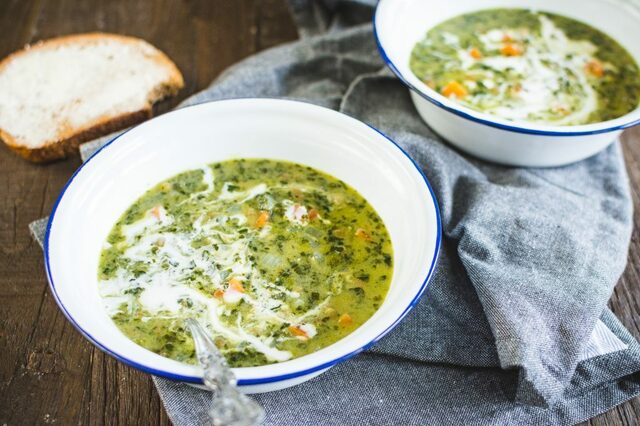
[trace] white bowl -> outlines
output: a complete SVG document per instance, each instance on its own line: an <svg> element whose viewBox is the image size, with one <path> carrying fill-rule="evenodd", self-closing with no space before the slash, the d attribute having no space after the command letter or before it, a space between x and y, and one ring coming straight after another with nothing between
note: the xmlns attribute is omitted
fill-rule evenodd
<svg viewBox="0 0 640 426"><path fill-rule="evenodd" d="M125 209L152 186L180 172L231 158L266 158L287 160L308 165L328 173L348 183L362 194L378 212L388 228L394 249L394 271L389 293L381 307L365 324L340 341L315 353L285 362L266 366L234 369L241 387L245 392L264 392L284 388L307 380L367 348L392 329L417 302L434 270L441 239L441 222L436 200L430 185L418 167L396 144L374 129L350 117L328 109L300 102L269 99L239 99L207 103L174 111L149 121L116 138L98 152L74 174L62 192L51 215L45 240L45 263L52 292L62 311L83 335L98 347L126 364L155 375L191 383L201 383L201 368L162 357L134 343L121 333L102 307L97 288L97 273L99 254L108 232Z"/></svg>
<svg viewBox="0 0 640 426"><path fill-rule="evenodd" d="M615 140L623 129L640 123L640 108L616 119L599 123L575 126L552 126L507 120L472 110L445 97L430 88L414 75L409 66L410 54L415 44L424 38L427 30L448 19L462 14L489 8L500 8L511 7L530 8L564 15L584 22L612 36L627 49L640 64L640 45L638 38L640 23L640 8L637 1L607 0L528 0L516 2L512 0L464 0L448 1L426 0L381 0L378 4L374 20L374 30L381 55L391 69L411 90L411 97L420 115L432 129L452 144L475 156L498 163L517 166L546 167L563 165L584 159L602 150Z"/></svg>

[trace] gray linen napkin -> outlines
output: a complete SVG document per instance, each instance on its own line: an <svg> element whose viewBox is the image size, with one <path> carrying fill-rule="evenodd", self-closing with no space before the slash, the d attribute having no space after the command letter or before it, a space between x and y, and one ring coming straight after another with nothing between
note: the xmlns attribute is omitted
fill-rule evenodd
<svg viewBox="0 0 640 426"><path fill-rule="evenodd" d="M640 393L640 346L605 306L626 262L632 215L628 181L618 143L594 157L568 167L549 169L524 169L496 166L463 155L438 139L415 113L406 88L386 70L377 52L370 24L355 25L371 19L371 2L332 0L322 4L304 0L291 0L292 10L304 36L301 41L265 51L230 68L204 91L188 99L182 106L213 100L237 97L283 97L304 100L336 109L377 127L401 145L420 165L434 187L442 211L444 239L438 267L427 294L399 326L367 352L337 366L317 378L293 388L256 396L267 412L266 424L280 425L319 424L449 424L576 423L600 413ZM203 424L210 399L206 392L175 382L153 377L170 418L177 426ZM107 137L81 146L84 159L111 138ZM33 235L42 240L43 221L32 224Z"/></svg>

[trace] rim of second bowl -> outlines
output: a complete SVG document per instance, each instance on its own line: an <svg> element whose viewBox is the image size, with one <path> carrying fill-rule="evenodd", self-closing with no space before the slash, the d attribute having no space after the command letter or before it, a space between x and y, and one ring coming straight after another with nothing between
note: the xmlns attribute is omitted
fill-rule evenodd
<svg viewBox="0 0 640 426"><path fill-rule="evenodd" d="M465 119L499 129L519 133L547 136L571 136L592 135L626 129L640 124L640 106L634 110L618 118L602 122L571 126L554 126L518 121L511 121L473 110L446 98L427 86L418 87L407 79L391 59L384 47L380 35L378 20L381 15L380 11L382 7L392 7L384 5L390 4L393 0L380 0L376 6L373 17L373 33L379 53L387 66L405 86L426 100L443 109Z"/></svg>
<svg viewBox="0 0 640 426"><path fill-rule="evenodd" d="M182 110L205 104L242 100L265 100L296 103L312 106L340 114L365 125L382 136L382 138L396 147L411 163L422 178L429 192L434 207L436 220L436 237L434 253L426 274L423 278L419 290L409 304L395 320L379 334L365 345L346 354L315 366L284 374L260 378L239 379L237 383L241 386L272 383L300 377L329 368L356 355L369 348L399 324L399 323L417 304L427 288L435 271L440 252L442 236L442 221L439 205L433 188L422 170L412 157L392 139L378 129L346 114L305 101L268 98L247 97L203 102L178 109ZM99 349L127 365L150 374L174 380L202 385L202 376L189 376L158 369L132 360L101 343L89 333L85 331L66 309L57 292L50 267L49 240L52 227L59 205L65 193L74 180L86 165L104 150L113 145L132 128L125 131L112 139L100 148L76 170L64 186L55 202L46 227L43 247L45 268L48 282L55 301L65 316L82 335Z"/></svg>

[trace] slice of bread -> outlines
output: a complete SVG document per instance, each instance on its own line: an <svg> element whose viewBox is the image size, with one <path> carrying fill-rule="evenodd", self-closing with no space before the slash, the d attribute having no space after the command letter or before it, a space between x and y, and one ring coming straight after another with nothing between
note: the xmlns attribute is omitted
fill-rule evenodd
<svg viewBox="0 0 640 426"><path fill-rule="evenodd" d="M63 158L76 151L80 143L143 121L151 116L153 103L175 94L184 86L183 77L174 63L163 53L143 40L114 34L91 33L59 37L34 44L10 55L0 62L0 138L15 152L32 162L45 162Z"/></svg>

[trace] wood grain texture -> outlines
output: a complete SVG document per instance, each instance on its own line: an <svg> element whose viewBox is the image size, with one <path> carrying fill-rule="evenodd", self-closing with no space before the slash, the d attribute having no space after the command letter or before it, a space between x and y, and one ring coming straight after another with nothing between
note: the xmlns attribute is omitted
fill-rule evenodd
<svg viewBox="0 0 640 426"><path fill-rule="evenodd" d="M49 293L44 273L41 250L30 238L27 227L29 222L48 214L61 188L80 163L79 157L45 166L29 164L0 146L0 259L0 425L61 424L170 425L149 376L123 365L96 349L81 336L62 315ZM0 58L30 42L58 35L99 30L137 36L147 40L165 52L175 61L185 77L186 87L177 98L159 107L159 111L165 111L190 94L202 89L226 67L257 51L296 38L296 32L282 0L0 0ZM624 139L625 155L632 184L635 209L635 227L627 270L615 290L610 306L628 329L640 339L640 128L626 132ZM635 425L640 417L640 399L635 399L591 420L590 425Z"/></svg>

